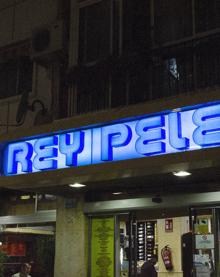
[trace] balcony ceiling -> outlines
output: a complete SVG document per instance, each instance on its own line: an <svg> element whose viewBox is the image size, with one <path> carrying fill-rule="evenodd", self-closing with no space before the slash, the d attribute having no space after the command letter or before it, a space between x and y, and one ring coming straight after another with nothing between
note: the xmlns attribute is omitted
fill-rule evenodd
<svg viewBox="0 0 220 277"><path fill-rule="evenodd" d="M44 193L63 196L66 197L77 197L79 194L84 193L87 201L95 201L141 197L149 196L153 197L157 195L161 196L186 193L211 192L220 191L220 167L209 167L211 168L195 169L190 170L191 175L186 177L180 177L174 176L171 172L167 173L153 174L145 176L114 179L114 180L84 182L85 187L78 189L70 187L68 184L38 187L39 188L22 188L21 191ZM9 194L14 194L18 193L18 190L14 190L2 188L0 193ZM114 195L113 192L121 192L121 194Z"/></svg>

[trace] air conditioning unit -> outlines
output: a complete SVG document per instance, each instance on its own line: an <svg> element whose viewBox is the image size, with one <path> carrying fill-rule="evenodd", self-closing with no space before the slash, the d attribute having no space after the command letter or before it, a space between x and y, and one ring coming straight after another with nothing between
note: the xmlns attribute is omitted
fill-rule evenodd
<svg viewBox="0 0 220 277"><path fill-rule="evenodd" d="M36 28L32 31L31 44L31 57L33 61L43 64L48 64L61 58L62 58L64 51L64 28L63 21L61 20L59 21L58 21L53 24L41 26Z"/></svg>

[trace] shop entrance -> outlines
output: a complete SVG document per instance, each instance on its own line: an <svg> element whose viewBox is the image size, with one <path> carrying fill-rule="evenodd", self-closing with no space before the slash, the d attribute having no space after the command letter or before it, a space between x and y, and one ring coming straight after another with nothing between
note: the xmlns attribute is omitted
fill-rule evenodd
<svg viewBox="0 0 220 277"><path fill-rule="evenodd" d="M220 277L220 206L216 206L219 196L211 199L205 194L200 196L196 194L195 198L191 197L177 198L180 204L180 208L176 205L172 207L164 205L157 205L158 209L154 208L144 208L144 205L137 206L143 209L137 209L133 202L134 210L123 213L126 208L127 201L119 208L108 205L104 205L102 209L99 209L97 217L101 222L94 222L93 227L90 233L94 236L91 239L91 256L92 258L90 266L91 272L90 277L94 277L103 272L110 277L138 277L140 273L140 269L143 262L154 254L158 254L158 277L172 276L179 277ZM168 270L163 259L161 252L167 245L171 248L173 270ZM104 216L104 211L109 208L109 214ZM111 218L111 222L107 222L108 217ZM185 202L182 207L180 201ZM95 215L91 215L92 222ZM202 205L196 203L204 203L203 207ZM111 212L111 208L116 213ZM117 214L117 210L122 212ZM109 271L113 268L112 272Z"/></svg>
<svg viewBox="0 0 220 277"><path fill-rule="evenodd" d="M148 260L154 255L158 255L158 263L155 267L158 272L158 276L169 276L169 272L176 277L183 277L181 254L181 238L183 234L189 233L189 217L185 212L181 214L177 214L177 210L165 213L163 210L151 211L141 210L143 211L137 211L119 214L102 215L92 216L90 218L89 232L90 236L90 253L89 276L92 277L100 276L119 277L139 277L141 272L141 268L144 262ZM162 252L167 246L172 254L172 263L167 266L163 259Z"/></svg>

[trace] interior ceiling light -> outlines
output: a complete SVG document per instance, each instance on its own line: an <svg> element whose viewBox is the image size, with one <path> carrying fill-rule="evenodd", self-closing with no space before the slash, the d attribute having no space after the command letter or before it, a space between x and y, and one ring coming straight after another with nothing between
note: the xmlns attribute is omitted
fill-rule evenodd
<svg viewBox="0 0 220 277"><path fill-rule="evenodd" d="M75 184L69 184L70 187L79 188L85 187L86 185L78 183L73 183Z"/></svg>
<svg viewBox="0 0 220 277"><path fill-rule="evenodd" d="M32 197L29 195L21 195L20 198L22 200L28 200Z"/></svg>
<svg viewBox="0 0 220 277"><path fill-rule="evenodd" d="M123 193L121 192L114 192L111 194L115 195L119 195Z"/></svg>
<svg viewBox="0 0 220 277"><path fill-rule="evenodd" d="M191 173L186 171L180 171L176 172L173 172L173 175L180 177L185 177L191 175Z"/></svg>

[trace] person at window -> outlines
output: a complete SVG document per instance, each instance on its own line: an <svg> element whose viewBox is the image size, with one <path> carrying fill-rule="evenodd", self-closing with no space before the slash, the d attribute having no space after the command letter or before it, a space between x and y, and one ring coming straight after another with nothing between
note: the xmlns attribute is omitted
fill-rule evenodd
<svg viewBox="0 0 220 277"><path fill-rule="evenodd" d="M142 265L141 270L141 275L139 276L144 277L158 277L157 272L155 268L155 264L157 263L157 259L158 260L156 255L154 255Z"/></svg>
<svg viewBox="0 0 220 277"><path fill-rule="evenodd" d="M13 277L31 277L31 275L29 275L31 271L31 265L28 263L23 263L21 266L20 272L19 272L15 274L11 276Z"/></svg>

